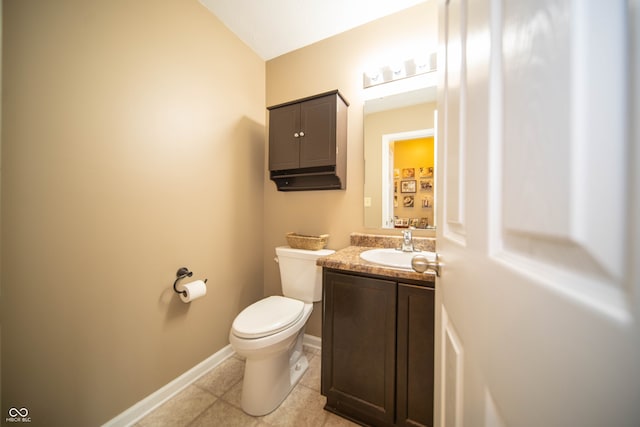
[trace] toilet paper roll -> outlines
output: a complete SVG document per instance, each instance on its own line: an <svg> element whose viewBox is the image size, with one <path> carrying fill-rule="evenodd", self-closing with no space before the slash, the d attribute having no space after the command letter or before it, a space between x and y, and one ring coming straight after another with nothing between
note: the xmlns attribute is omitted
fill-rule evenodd
<svg viewBox="0 0 640 427"><path fill-rule="evenodd" d="M201 280L197 280L192 282L184 284L181 289L186 292L186 296L183 292L180 296L181 300L186 303L190 302L195 299L205 296L207 291L206 284Z"/></svg>

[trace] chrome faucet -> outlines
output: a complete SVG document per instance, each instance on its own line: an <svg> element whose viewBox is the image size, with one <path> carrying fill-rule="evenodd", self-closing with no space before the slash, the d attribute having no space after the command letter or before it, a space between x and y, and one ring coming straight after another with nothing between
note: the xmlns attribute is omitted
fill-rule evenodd
<svg viewBox="0 0 640 427"><path fill-rule="evenodd" d="M402 245L400 249L400 250L404 252L413 252L414 248L412 240L412 233L411 229L406 229L408 230L403 230L403 236Z"/></svg>

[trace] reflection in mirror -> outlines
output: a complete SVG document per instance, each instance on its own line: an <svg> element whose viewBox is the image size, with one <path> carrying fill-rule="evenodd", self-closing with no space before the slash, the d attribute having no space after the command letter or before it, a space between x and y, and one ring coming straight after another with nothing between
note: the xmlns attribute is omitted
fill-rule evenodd
<svg viewBox="0 0 640 427"><path fill-rule="evenodd" d="M364 104L364 147L365 167L364 210L365 214L364 225L370 228L399 228L414 227L420 229L435 229L435 162L434 117L436 109L434 86L368 100Z"/></svg>

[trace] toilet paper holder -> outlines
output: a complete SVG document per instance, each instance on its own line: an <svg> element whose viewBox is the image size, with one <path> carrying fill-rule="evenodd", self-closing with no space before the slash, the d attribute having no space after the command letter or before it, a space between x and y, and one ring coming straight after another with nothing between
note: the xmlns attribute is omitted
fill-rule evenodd
<svg viewBox="0 0 640 427"><path fill-rule="evenodd" d="M185 267L181 267L177 272L176 275L177 277L175 281L174 280L173 288L176 293L181 294L186 296L187 292L183 290L181 291L177 289L177 285L179 281L187 277L191 277L193 274L193 272L189 271L189 269ZM206 283L208 279L204 279L204 283Z"/></svg>

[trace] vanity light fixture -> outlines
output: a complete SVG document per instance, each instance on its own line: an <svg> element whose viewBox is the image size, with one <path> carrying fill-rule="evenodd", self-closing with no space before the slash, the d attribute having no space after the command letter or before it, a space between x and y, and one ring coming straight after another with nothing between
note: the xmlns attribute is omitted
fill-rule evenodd
<svg viewBox="0 0 640 427"><path fill-rule="evenodd" d="M425 55L418 57L414 59L416 67L416 74L420 74L431 71L435 70L436 66L435 61L435 54L430 55Z"/></svg>
<svg viewBox="0 0 640 427"><path fill-rule="evenodd" d="M365 72L365 79L369 81L373 84L377 84L382 83L382 77L381 73L379 69L374 69L376 70L371 70L367 72Z"/></svg>
<svg viewBox="0 0 640 427"><path fill-rule="evenodd" d="M393 80L395 80L406 77L406 70L405 63L401 63L399 62L391 65L392 77Z"/></svg>
<svg viewBox="0 0 640 427"><path fill-rule="evenodd" d="M363 75L363 87L366 88L373 86L398 80L405 78L427 73L436 70L436 53L432 53L428 55L424 55L395 63L367 71Z"/></svg>

